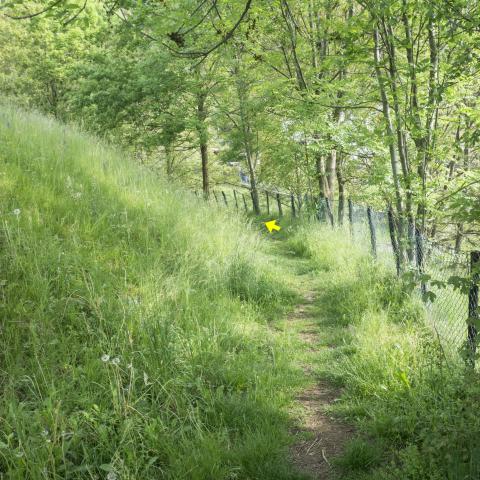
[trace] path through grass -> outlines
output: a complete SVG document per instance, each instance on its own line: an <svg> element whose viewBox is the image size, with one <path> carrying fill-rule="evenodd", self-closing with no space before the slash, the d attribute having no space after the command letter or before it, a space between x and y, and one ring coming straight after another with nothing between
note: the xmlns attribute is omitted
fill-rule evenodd
<svg viewBox="0 0 480 480"><path fill-rule="evenodd" d="M285 317L274 323L275 328L288 332L297 339L298 346L294 360L304 374L306 385L296 396L296 422L290 431L295 439L290 450L291 459L296 471L305 473L310 478L327 480L336 476L334 461L342 452L345 444L353 435L352 427L330 413L331 408L340 397L341 391L330 382L316 373L316 365L322 360L322 351L333 347L322 342L325 337L322 325L319 277L317 272L313 271L311 264L288 249L288 245L278 242L274 250L277 261L282 263L284 271L289 273L291 282L299 293L299 301L293 310Z"/></svg>

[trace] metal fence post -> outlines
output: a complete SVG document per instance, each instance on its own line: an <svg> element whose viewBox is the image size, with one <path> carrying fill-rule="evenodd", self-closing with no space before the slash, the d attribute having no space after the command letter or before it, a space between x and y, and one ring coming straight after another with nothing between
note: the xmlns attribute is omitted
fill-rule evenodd
<svg viewBox="0 0 480 480"><path fill-rule="evenodd" d="M291 205L292 215L295 219L296 215L295 202L294 196L295 195L291 194Z"/></svg>
<svg viewBox="0 0 480 480"><path fill-rule="evenodd" d="M228 204L226 195L224 191L221 192L224 200L225 205L228 207Z"/></svg>
<svg viewBox="0 0 480 480"><path fill-rule="evenodd" d="M423 243L423 239L419 228L415 225L415 243L416 249L415 247L416 259L416 266L419 274L422 275L424 274L424 258ZM425 282L422 279L421 284L421 292L423 296L427 290Z"/></svg>
<svg viewBox="0 0 480 480"><path fill-rule="evenodd" d="M479 318L479 293L480 271L480 251L472 251L470 254L470 266L472 274L472 282L469 290L468 301L468 342L471 349L472 359L473 365L475 361L477 331L476 324Z"/></svg>
<svg viewBox="0 0 480 480"><path fill-rule="evenodd" d="M387 212L388 218L388 222L390 238L396 266L397 276L400 275L401 267L400 259L399 248L398 242L396 237L395 226L393 211L390 205Z"/></svg>
<svg viewBox="0 0 480 480"><path fill-rule="evenodd" d="M280 195L278 192L276 195L277 204L278 208L278 212L279 216L283 216L283 213L280 199Z"/></svg>
<svg viewBox="0 0 480 480"><path fill-rule="evenodd" d="M377 257L377 252L376 237L375 228L373 220L372 209L369 205L367 208L367 214L370 233L371 243L372 253L375 258Z"/></svg>
<svg viewBox="0 0 480 480"><path fill-rule="evenodd" d="M238 206L238 202L236 190L233 190L234 197L235 203L235 205L238 212L239 207Z"/></svg>
<svg viewBox="0 0 480 480"><path fill-rule="evenodd" d="M242 195L244 206L246 212L248 213L248 209L245 197L245 196L242 192Z"/></svg>
<svg viewBox="0 0 480 480"><path fill-rule="evenodd" d="M265 190L266 198L267 213L269 216L270 212L270 208L269 193L270 192L266 191Z"/></svg>
<svg viewBox="0 0 480 480"><path fill-rule="evenodd" d="M353 203L351 199L349 197L348 202L348 215L349 221L350 233L353 239L354 234L353 219Z"/></svg>

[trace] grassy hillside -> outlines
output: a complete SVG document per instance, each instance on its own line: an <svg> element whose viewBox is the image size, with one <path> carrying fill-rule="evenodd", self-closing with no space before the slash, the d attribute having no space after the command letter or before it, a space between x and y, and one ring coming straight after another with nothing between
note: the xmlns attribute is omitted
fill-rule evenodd
<svg viewBox="0 0 480 480"><path fill-rule="evenodd" d="M287 442L284 410L295 378L288 363L290 347L268 329L265 321L292 301L292 293L281 284L270 262L257 261L265 249L261 240L244 221L205 207L191 194L168 185L94 139L35 114L25 114L7 105L0 106L0 298L0 470L10 479L75 479L79 478L138 479L291 479L284 455Z"/></svg>

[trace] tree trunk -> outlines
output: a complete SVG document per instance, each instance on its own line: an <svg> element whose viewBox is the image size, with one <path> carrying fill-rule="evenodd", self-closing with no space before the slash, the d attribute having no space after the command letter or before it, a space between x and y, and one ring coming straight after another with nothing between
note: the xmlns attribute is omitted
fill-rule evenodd
<svg viewBox="0 0 480 480"><path fill-rule="evenodd" d="M260 206L259 199L256 176L256 162L254 158L254 154L252 144L252 129L247 107L248 103L248 86L242 76L240 55L237 55L237 64L235 69L237 93L239 102L239 111L241 132L245 155L249 172L251 195L254 213L258 215L260 214Z"/></svg>
<svg viewBox="0 0 480 480"><path fill-rule="evenodd" d="M319 193L320 198L327 198L328 186L326 180L325 170L323 156L319 153L316 158L316 171L318 183Z"/></svg>
<svg viewBox="0 0 480 480"><path fill-rule="evenodd" d="M398 73L395 44L395 39L392 27L388 19L383 19L384 28L385 44L387 49L388 61L388 71L390 79L390 89L392 96L396 130L397 145L402 173L402 181L405 191L405 208L407 227L407 240L406 244L408 259L414 261L415 236L415 230L413 210L413 195L412 184L410 174L410 167L406 142L406 134L403 125L405 123L401 113L398 91Z"/></svg>
<svg viewBox="0 0 480 480"><path fill-rule="evenodd" d="M463 239L464 233L463 223L458 223L456 226L455 245L454 250L455 248L455 253L460 253Z"/></svg>
<svg viewBox="0 0 480 480"><path fill-rule="evenodd" d="M173 169L174 159L172 145L168 144L164 146L165 150L166 168L166 173L167 177L171 177L173 174Z"/></svg>
<svg viewBox="0 0 480 480"><path fill-rule="evenodd" d="M326 175L325 175L327 187L327 196L331 202L333 200L335 189L335 181L337 166L337 151L333 148L329 153L326 164Z"/></svg>
<svg viewBox="0 0 480 480"><path fill-rule="evenodd" d="M344 221L345 199L345 180L343 176L343 156L340 152L339 156L336 173L337 173L338 193L338 224L342 226Z"/></svg>
<svg viewBox="0 0 480 480"><path fill-rule="evenodd" d="M401 262L403 263L403 248L402 241L404 238L404 214L401 190L400 189L399 164L397 154L395 147L395 135L393 126L393 122L391 117L390 106L385 87L386 81L381 69L380 35L377 26L374 29L374 57L375 71L381 96L382 106L388 140L395 199L395 204L398 215L398 232L399 254Z"/></svg>
<svg viewBox="0 0 480 480"><path fill-rule="evenodd" d="M205 198L209 198L209 175L208 152L208 128L206 124L207 112L205 103L206 95L204 92L200 92L197 96L197 119L198 121L197 130L199 137L199 142L202 170L202 183L203 193Z"/></svg>

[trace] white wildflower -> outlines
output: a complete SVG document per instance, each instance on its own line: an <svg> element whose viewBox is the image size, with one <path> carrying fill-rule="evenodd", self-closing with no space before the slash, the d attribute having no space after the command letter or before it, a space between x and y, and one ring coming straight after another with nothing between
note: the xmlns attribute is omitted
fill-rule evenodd
<svg viewBox="0 0 480 480"><path fill-rule="evenodd" d="M13 213L15 216L19 216L21 212L21 210L17 208L18 209L14 209L13 212Z"/></svg>
<svg viewBox="0 0 480 480"><path fill-rule="evenodd" d="M118 477L117 477L116 473L113 472L109 472L107 475L107 480L117 480Z"/></svg>
<svg viewBox="0 0 480 480"><path fill-rule="evenodd" d="M48 437L49 433L47 429L44 429L41 434L43 437Z"/></svg>
<svg viewBox="0 0 480 480"><path fill-rule="evenodd" d="M120 358L118 357L116 357L112 359L111 362L113 364L117 366L120 364Z"/></svg>
<svg viewBox="0 0 480 480"><path fill-rule="evenodd" d="M109 361L110 359L110 355L107 354L103 354L101 357L102 362L106 362L105 363Z"/></svg>

